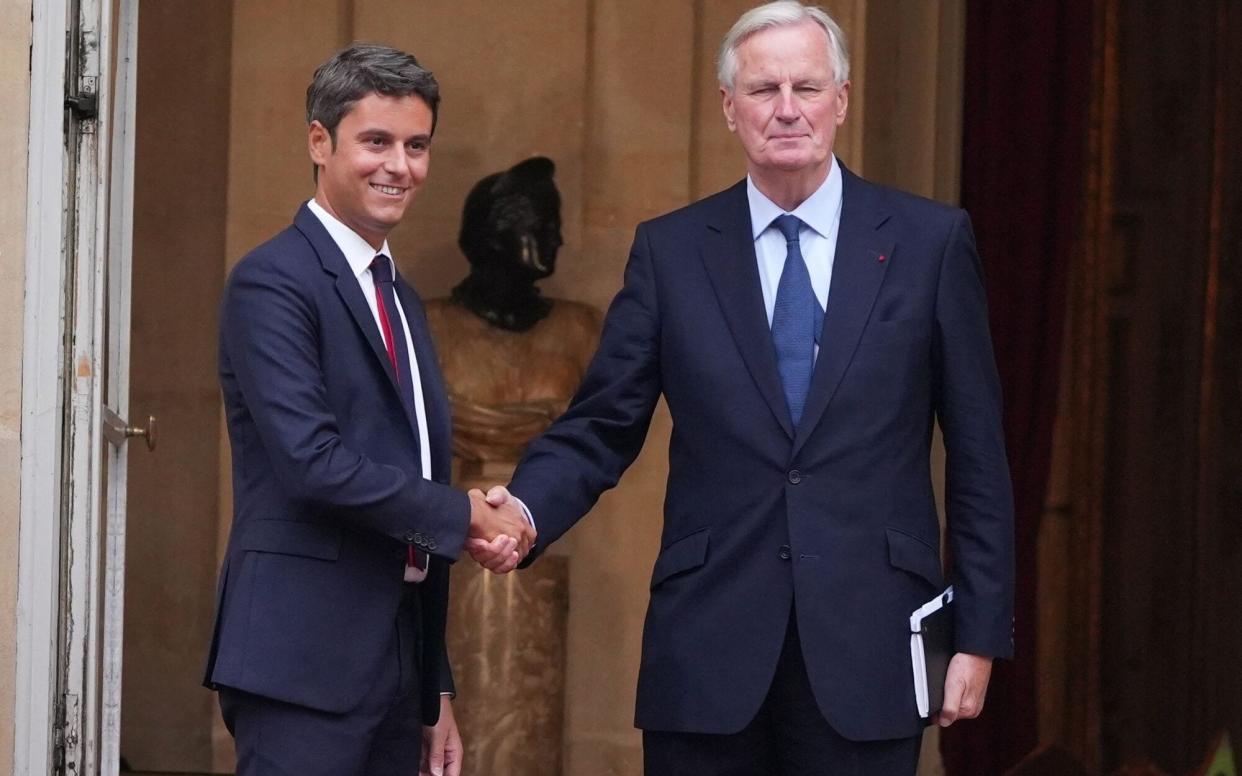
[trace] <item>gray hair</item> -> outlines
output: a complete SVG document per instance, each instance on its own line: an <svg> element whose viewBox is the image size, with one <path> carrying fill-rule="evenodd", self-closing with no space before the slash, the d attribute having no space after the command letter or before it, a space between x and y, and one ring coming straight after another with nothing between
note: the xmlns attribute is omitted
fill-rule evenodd
<svg viewBox="0 0 1242 776"><path fill-rule="evenodd" d="M719 85L731 92L738 67L737 49L751 36L766 29L796 25L808 20L812 21L825 31L828 42L828 52L834 64L834 79L837 86L844 84L849 78L849 58L844 36L841 29L828 13L818 6L805 6L796 0L777 0L747 11L741 16L726 35L722 43L717 63L717 73Z"/></svg>
<svg viewBox="0 0 1242 776"><path fill-rule="evenodd" d="M337 126L357 101L372 93L393 97L418 96L432 111L432 133L436 126L440 96L438 84L432 72L422 67L413 55L387 46L355 43L339 51L316 69L306 97L307 124L318 121L327 129L335 147Z"/></svg>

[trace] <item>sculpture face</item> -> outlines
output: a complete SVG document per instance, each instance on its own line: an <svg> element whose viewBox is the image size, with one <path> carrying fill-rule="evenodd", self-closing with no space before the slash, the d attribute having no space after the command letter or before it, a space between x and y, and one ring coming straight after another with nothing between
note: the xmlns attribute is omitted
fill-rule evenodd
<svg viewBox="0 0 1242 776"><path fill-rule="evenodd" d="M499 259L517 266L534 281L548 276L554 272L557 253L563 242L561 232L560 199L554 184L548 179L528 181L526 186L511 188L506 186L498 193L491 209L491 222L487 225Z"/></svg>
<svg viewBox="0 0 1242 776"><path fill-rule="evenodd" d="M554 164L548 158L534 157L519 163L506 171L489 175L478 182L467 197L463 213L459 244L472 266L472 273L511 283L530 283L553 274L558 251L563 243L561 235L560 197L553 180Z"/></svg>
<svg viewBox="0 0 1242 776"><path fill-rule="evenodd" d="M471 265L470 275L452 290L452 299L493 325L511 331L527 331L548 315L553 302L542 298L535 282L554 273L557 254L562 244L559 194L553 181L554 163L545 157L534 157L519 163L506 171L486 176L471 189L463 209L459 245Z"/></svg>

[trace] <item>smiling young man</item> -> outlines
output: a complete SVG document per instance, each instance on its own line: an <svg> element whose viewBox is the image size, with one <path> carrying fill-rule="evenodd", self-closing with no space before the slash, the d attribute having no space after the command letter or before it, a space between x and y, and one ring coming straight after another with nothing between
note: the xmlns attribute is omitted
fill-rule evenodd
<svg viewBox="0 0 1242 776"><path fill-rule="evenodd" d="M622 290L610 308L597 354L570 409L529 447L509 487L529 508L541 530L532 558L579 520L639 453L656 403L663 394L673 422L661 549L653 567L636 705L648 776L914 774L924 725L917 712L909 652L909 614L944 589L929 455L933 425L939 419L947 449L947 515L956 597L956 650L949 668L941 725L981 712L993 658L1011 652L1013 571L1012 502L980 264L965 212L860 180L833 156L834 138L848 111L849 63L841 30L823 10L783 0L744 13L723 41L718 72L724 116L746 159L747 178L725 191L638 226ZM488 500L508 503L504 488L494 488Z"/></svg>
<svg viewBox="0 0 1242 776"><path fill-rule="evenodd" d="M234 519L220 578L216 618L205 683L218 690L223 717L237 744L238 775L361 776L461 773L461 747L449 700L453 687L444 645L449 563L456 559L468 535L514 563L534 539L533 529L516 508L491 508L477 491L467 494L449 487L451 417L420 299L397 271L387 239L427 177L439 101L437 81L413 56L387 47L355 45L338 52L318 69L307 92L308 150L315 167L315 196L298 210L292 225L244 257L231 272L222 300L219 369L232 452Z"/></svg>

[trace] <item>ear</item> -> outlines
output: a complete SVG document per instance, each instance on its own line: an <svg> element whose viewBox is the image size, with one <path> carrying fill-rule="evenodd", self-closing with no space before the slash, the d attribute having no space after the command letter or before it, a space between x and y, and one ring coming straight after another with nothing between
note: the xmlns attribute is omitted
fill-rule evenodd
<svg viewBox="0 0 1242 776"><path fill-rule="evenodd" d="M333 151L331 135L325 127L316 119L308 126L308 153L313 163L317 166L324 166Z"/></svg>
<svg viewBox="0 0 1242 776"><path fill-rule="evenodd" d="M721 85L720 90L722 101L722 108L726 121L726 125L730 132L736 132L735 107L732 92Z"/></svg>
<svg viewBox="0 0 1242 776"><path fill-rule="evenodd" d="M835 115L836 124L839 126L843 123L846 117L848 106L848 94L851 82L847 81L838 88L837 101L837 109Z"/></svg>

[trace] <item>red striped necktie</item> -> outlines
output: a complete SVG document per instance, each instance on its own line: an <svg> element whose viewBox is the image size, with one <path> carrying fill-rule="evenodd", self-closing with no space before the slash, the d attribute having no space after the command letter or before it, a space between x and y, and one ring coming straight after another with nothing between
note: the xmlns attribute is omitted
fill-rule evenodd
<svg viewBox="0 0 1242 776"><path fill-rule="evenodd" d="M377 312L386 349L397 379L399 394L412 422L416 422L416 415L412 373L409 363L409 351L395 300L393 276L390 257L380 254L375 257L370 266L376 292L375 297ZM407 559L405 577L406 581L421 581L428 567L428 559L425 553L410 543L407 547ZM417 426L414 425L415 437L418 442Z"/></svg>

